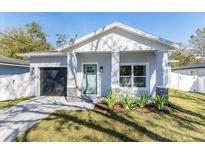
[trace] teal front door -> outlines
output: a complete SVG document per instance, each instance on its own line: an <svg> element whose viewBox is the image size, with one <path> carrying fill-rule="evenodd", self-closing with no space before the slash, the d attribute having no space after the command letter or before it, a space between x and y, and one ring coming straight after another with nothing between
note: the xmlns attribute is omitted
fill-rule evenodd
<svg viewBox="0 0 205 154"><path fill-rule="evenodd" d="M84 64L83 67L84 72L83 79L83 90L84 94L97 94L97 64Z"/></svg>

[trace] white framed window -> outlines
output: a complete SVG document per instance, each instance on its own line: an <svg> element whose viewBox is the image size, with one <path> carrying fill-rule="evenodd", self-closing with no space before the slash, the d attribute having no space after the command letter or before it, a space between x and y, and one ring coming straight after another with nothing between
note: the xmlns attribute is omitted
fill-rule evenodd
<svg viewBox="0 0 205 154"><path fill-rule="evenodd" d="M147 65L145 64L121 64L120 67L120 86L123 87L131 87L142 88L146 88L147 86Z"/></svg>
<svg viewBox="0 0 205 154"><path fill-rule="evenodd" d="M120 68L120 86L123 87L131 87L132 85L132 66L130 65L121 65Z"/></svg>

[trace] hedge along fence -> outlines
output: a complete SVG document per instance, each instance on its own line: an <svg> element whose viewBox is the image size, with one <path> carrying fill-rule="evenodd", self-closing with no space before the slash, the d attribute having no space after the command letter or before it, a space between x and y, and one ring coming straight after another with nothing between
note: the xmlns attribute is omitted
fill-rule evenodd
<svg viewBox="0 0 205 154"><path fill-rule="evenodd" d="M205 93L205 77L200 77L196 76L186 75L181 74L172 72L171 75L171 81L170 88L172 88L185 91L192 91L196 92Z"/></svg>
<svg viewBox="0 0 205 154"><path fill-rule="evenodd" d="M30 96L30 73L25 73L25 74L9 76L10 77L1 77L0 80L0 101L16 99L17 98L23 97Z"/></svg>

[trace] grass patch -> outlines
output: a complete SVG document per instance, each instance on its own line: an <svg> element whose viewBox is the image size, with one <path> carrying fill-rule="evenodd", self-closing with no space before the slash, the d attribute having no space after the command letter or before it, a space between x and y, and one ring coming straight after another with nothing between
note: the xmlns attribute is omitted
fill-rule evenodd
<svg viewBox="0 0 205 154"><path fill-rule="evenodd" d="M205 141L205 95L195 93L178 91L176 90L169 90L169 100L172 106L177 109L177 112L171 112L167 114L160 112L136 112L130 111L126 113L98 109L87 111L57 111L49 116L33 127L24 134L18 137L15 141L92 141L156 141Z"/></svg>
<svg viewBox="0 0 205 154"><path fill-rule="evenodd" d="M0 101L0 109L8 107L13 106L21 102L32 98L32 96L26 96L28 97L24 97L12 100L6 101Z"/></svg>

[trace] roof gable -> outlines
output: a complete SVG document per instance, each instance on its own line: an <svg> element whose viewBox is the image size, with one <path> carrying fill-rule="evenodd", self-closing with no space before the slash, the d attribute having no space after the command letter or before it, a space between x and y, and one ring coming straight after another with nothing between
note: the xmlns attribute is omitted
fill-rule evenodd
<svg viewBox="0 0 205 154"><path fill-rule="evenodd" d="M153 51L160 50L165 51L171 49L166 46L160 45L162 44L156 43L151 41L135 35L116 29L113 30L108 32L103 34L103 35L93 38L87 41L81 43L77 45L73 48L76 52L96 52L117 51L115 50L122 51Z"/></svg>
<svg viewBox="0 0 205 154"><path fill-rule="evenodd" d="M174 49L178 48L178 45L172 42L144 32L125 25L118 23L114 23L112 24L104 27L94 32L76 40L73 45L65 45L59 48L57 48L58 51L62 51L71 49L75 49L80 48L77 50L89 50L87 51L93 50L91 51L104 50L109 48L107 47L114 47L113 45L117 45L118 46L114 48L117 48L121 50L154 50L165 49L167 50ZM105 45L106 47L102 46L103 48L100 47L100 45ZM86 45L87 43L87 47L85 47Z"/></svg>

